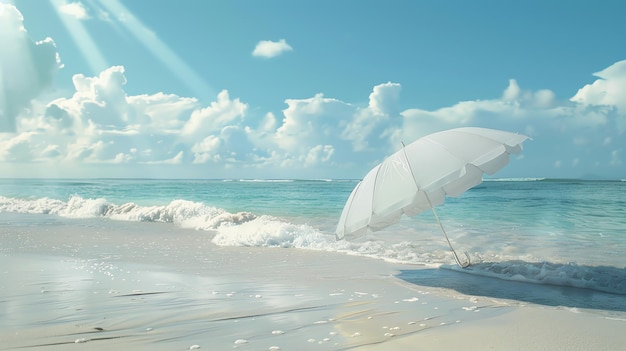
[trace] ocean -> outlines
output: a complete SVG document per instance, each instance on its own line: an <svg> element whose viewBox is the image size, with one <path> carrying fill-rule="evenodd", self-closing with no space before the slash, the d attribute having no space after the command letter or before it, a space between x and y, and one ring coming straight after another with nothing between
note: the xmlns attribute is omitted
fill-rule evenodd
<svg viewBox="0 0 626 351"><path fill-rule="evenodd" d="M358 180L264 180L242 179L208 180L120 179L0 179L0 225L6 228L59 226L75 221L95 221L100 226L114 225L118 227L130 222L163 222L174 228L193 228L217 246L276 247L288 250L322 250L369 257L413 266L418 265L459 271L431 211L409 218L403 218L398 224L350 241L337 241L334 232L344 204ZM615 294L626 294L626 181L591 181L562 179L490 179L435 208L451 241L460 254L466 250L473 264L465 272L516 281L590 289Z"/></svg>

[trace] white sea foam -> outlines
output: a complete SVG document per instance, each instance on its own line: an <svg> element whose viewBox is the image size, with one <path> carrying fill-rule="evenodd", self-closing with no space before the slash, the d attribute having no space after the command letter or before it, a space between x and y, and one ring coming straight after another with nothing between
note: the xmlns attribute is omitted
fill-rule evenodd
<svg viewBox="0 0 626 351"><path fill-rule="evenodd" d="M114 206L102 198L94 199L84 199L78 196L72 196L67 203L65 207L58 212L59 215L72 218L85 218L98 217L104 215Z"/></svg>
<svg viewBox="0 0 626 351"><path fill-rule="evenodd" d="M290 183L296 181L292 179L240 179L237 181L241 182L245 182L264 183Z"/></svg>
<svg viewBox="0 0 626 351"><path fill-rule="evenodd" d="M175 200L166 205L156 206L142 206L131 202L116 206L103 198L87 199L73 195L67 202L45 198L32 200L28 200L0 197L0 212L11 212L41 214L51 214L69 218L93 218L100 217L125 221L156 222L173 223L182 227L203 230L215 230L216 234L213 240L215 244L223 246L245 246L303 248L322 250L344 250L349 248L348 242L336 242L333 234L324 233L306 224L295 224L267 215L257 216L248 212L231 213L223 209L206 205L202 203L184 200Z"/></svg>
<svg viewBox="0 0 626 351"><path fill-rule="evenodd" d="M34 213L41 214L58 214L60 210L64 209L67 205L65 202L58 200L47 198L43 198L31 200L23 199L18 199L0 196L0 212Z"/></svg>
<svg viewBox="0 0 626 351"><path fill-rule="evenodd" d="M105 218L115 220L171 223L183 227L214 232L212 243L222 246L274 247L332 251L402 263L438 266L451 263L450 253L438 236L422 232L428 229L400 225L388 232L384 231L357 241L336 241L333 233L321 230L309 224L303 223L297 224L281 218L244 212L231 213L221 208L209 206L201 202L175 200L165 205L145 206L129 202L119 205L110 202L103 198L90 199L72 195L66 202L49 198L23 199L0 196L0 212L11 212L56 215L67 218ZM626 269L612 266L582 265L570 264L550 255L554 251L546 251L542 255L540 246L527 250L527 246L539 240L554 240L547 236L538 237L531 241L512 242L503 232L498 234L499 242L493 242L493 236L483 233L474 233L465 228L452 231L451 236L461 241L466 237L471 239L473 253L493 262L481 262L479 258L468 273L492 276L509 280L584 288L626 295ZM520 252L536 252L537 257L520 256ZM560 250L576 250L576 246L570 249L559 246ZM548 258L553 263L548 263L538 255Z"/></svg>
<svg viewBox="0 0 626 351"><path fill-rule="evenodd" d="M547 179L545 178L484 178L483 181L501 181L514 182L512 181L524 182L541 181Z"/></svg>
<svg viewBox="0 0 626 351"><path fill-rule="evenodd" d="M306 224L298 225L292 223L286 222L274 217L264 215L242 223L235 223L233 222L225 223L216 228L217 233L213 239L213 243L222 246L249 246L268 247L301 248L321 250L335 250L348 249L349 245L347 242L339 242L335 241L334 235L323 234L318 230Z"/></svg>
<svg viewBox="0 0 626 351"><path fill-rule="evenodd" d="M203 203L184 200L175 200L166 205L156 206L143 206L132 203L127 203L120 205L112 204L103 198L87 199L77 196L72 196L67 202L46 198L32 200L11 198L0 196L0 212L9 212L39 214L50 214L68 218L89 218L102 217L117 220L173 223L183 227L207 230L217 228L224 224L231 225L241 224L257 217L249 212L229 213L223 209L205 205Z"/></svg>

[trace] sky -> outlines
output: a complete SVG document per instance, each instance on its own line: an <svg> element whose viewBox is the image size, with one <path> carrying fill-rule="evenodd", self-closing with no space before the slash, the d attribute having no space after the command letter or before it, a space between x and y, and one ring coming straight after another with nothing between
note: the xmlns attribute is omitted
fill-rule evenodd
<svg viewBox="0 0 626 351"><path fill-rule="evenodd" d="M262 1L220 0L205 1L43 0L0 0L0 177L240 178L358 179L400 147L430 133L453 128L471 126L499 129L528 135L523 152L493 177L626 179L626 31L625 0L573 1L426 0L414 1L331 0L303 1L272 0Z"/></svg>

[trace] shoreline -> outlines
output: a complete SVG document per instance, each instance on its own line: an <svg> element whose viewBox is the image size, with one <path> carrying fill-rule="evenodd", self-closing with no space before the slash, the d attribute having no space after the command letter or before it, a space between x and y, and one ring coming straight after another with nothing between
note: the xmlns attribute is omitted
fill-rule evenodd
<svg viewBox="0 0 626 351"><path fill-rule="evenodd" d="M0 310L5 317L0 322L0 349L67 349L69 344L86 344L90 350L121 349L186 350L197 346L202 349L283 350L413 350L416 344L425 349L572 350L611 350L626 344L626 312L557 306L497 297L508 295L466 294L432 281L458 279L460 273L390 263L378 260L332 252L278 248L220 247L211 244L207 233L159 224L80 221L75 224L40 227L0 227L0 277L1 281ZM486 291L519 289L513 285L464 274L461 285L468 281L478 282ZM571 294L573 300L585 298L584 291L526 284L527 293L549 295L540 289Z"/></svg>

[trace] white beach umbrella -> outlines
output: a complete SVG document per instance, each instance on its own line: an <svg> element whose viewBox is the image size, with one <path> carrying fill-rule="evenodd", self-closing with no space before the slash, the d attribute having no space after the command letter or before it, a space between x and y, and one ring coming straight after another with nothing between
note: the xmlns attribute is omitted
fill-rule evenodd
<svg viewBox="0 0 626 351"><path fill-rule="evenodd" d="M453 248L433 207L443 203L446 196L456 197L482 182L483 174L494 174L508 163L510 154L516 154L522 151L522 144L528 137L524 135L491 129L468 127L448 130L431 134L417 140L393 154L371 170L354 189L349 197L343 210L336 231L337 239L356 237L364 234L368 229L376 231L398 222L402 214L412 216L431 208L457 263L462 267L469 266L469 257L466 252L468 263L462 264Z"/></svg>

